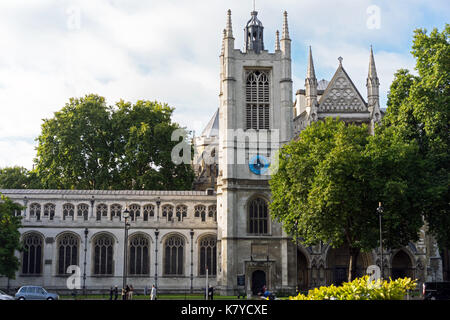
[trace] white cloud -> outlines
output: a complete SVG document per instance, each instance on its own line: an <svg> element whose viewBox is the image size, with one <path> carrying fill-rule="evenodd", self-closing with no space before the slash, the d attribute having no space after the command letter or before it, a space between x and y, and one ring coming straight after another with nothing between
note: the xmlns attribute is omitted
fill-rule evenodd
<svg viewBox="0 0 450 320"><path fill-rule="evenodd" d="M20 164L30 168L34 154L34 139L40 132L41 119L50 117L66 103L70 97L96 93L106 97L108 103L113 104L120 99L134 101L138 99L160 100L176 108L174 119L199 134L218 106L219 76L219 59L222 32L226 22L226 11L231 8L236 48L243 48L243 29L250 16L252 1L232 0L228 1L192 0L143 1L139 0L120 1L44 0L37 1L8 0L0 2L0 131L0 166ZM367 74L369 45L373 43L378 72L381 82L381 94L385 95L395 70L402 67L412 68L414 62L409 54L413 29L426 22L441 27L445 16L438 11L449 7L443 0L435 1L431 8L426 0L398 1L351 0L338 2L330 0L317 2L309 1L280 0L276 1L257 1L256 8L264 25L266 50L273 51L276 30L281 30L284 9L289 12L289 26L293 50L294 91L303 87L306 68L306 48L312 44L318 77L330 78L336 69L338 56L344 56L344 66L365 97L365 78ZM367 7L373 4L380 6L381 29L372 30L367 28ZM430 11L434 18L427 18Z"/></svg>

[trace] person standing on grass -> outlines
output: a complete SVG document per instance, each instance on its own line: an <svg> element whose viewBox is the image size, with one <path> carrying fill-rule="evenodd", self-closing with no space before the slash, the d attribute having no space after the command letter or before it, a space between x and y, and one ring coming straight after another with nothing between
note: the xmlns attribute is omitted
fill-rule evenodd
<svg viewBox="0 0 450 320"><path fill-rule="evenodd" d="M129 292L129 300L132 300L133 298L134 289L132 285L130 285Z"/></svg>
<svg viewBox="0 0 450 320"><path fill-rule="evenodd" d="M157 293L155 285L153 284L152 286L150 298L152 300L156 300L156 295Z"/></svg>
<svg viewBox="0 0 450 320"><path fill-rule="evenodd" d="M118 298L118 289L117 284L114 289L114 291L115 299L113 300L117 300Z"/></svg>

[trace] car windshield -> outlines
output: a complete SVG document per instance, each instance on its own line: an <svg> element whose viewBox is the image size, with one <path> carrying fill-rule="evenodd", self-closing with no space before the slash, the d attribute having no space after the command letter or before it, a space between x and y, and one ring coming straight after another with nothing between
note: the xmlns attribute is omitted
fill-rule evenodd
<svg viewBox="0 0 450 320"><path fill-rule="evenodd" d="M6 295L6 293L0 290L0 295Z"/></svg>

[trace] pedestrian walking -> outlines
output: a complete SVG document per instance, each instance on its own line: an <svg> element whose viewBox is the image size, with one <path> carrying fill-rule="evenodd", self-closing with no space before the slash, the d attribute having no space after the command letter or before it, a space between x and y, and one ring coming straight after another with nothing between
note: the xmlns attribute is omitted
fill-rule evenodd
<svg viewBox="0 0 450 320"><path fill-rule="evenodd" d="M117 300L118 298L118 289L117 284L114 289L114 293L115 299L113 300Z"/></svg>
<svg viewBox="0 0 450 320"><path fill-rule="evenodd" d="M157 298L156 299L157 291L155 285L152 285L151 293L150 298L152 300L156 300Z"/></svg>
<svg viewBox="0 0 450 320"><path fill-rule="evenodd" d="M129 300L132 300L133 299L134 289L132 285L130 285L129 292Z"/></svg>
<svg viewBox="0 0 450 320"><path fill-rule="evenodd" d="M113 290L114 292L112 285L110 288L110 296L109 300L112 300L113 296Z"/></svg>

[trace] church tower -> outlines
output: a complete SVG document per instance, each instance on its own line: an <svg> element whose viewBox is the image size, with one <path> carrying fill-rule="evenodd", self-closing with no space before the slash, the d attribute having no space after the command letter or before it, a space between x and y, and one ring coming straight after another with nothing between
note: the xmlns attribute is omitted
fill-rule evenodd
<svg viewBox="0 0 450 320"><path fill-rule="evenodd" d="M275 155L280 146L290 141L292 137L292 87L291 64L291 41L288 28L287 14L285 11L281 39L277 30L274 52L270 52L264 48L264 28L255 10L251 12L251 17L244 28L244 50L236 49L232 26L231 11L228 10L226 26L223 32L223 43L220 58L221 69L220 74L219 137L219 173L217 183L218 237L218 258L217 283L222 293L235 294L239 292L256 293L265 285L273 289L292 289L296 287L287 275L295 271L295 264L288 262L288 250L295 250L291 242L282 230L281 226L271 220L268 208L270 197L269 181L271 173L276 170ZM288 271L290 264L294 270Z"/></svg>

